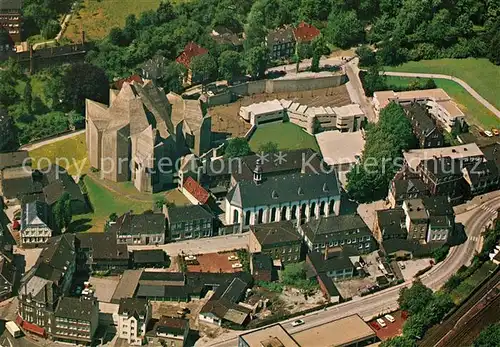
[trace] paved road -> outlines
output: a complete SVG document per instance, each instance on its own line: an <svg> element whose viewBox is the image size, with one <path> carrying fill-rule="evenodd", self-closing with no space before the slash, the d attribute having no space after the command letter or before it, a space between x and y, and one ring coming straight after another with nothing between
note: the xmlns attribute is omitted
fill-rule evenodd
<svg viewBox="0 0 500 347"><path fill-rule="evenodd" d="M212 253L237 249L248 248L248 233L228 235L204 239L196 239L188 241L183 241L156 246L154 245L146 245L128 246L129 251L133 250L156 249L163 249L169 256L175 256L183 252L186 254L193 254Z"/></svg>
<svg viewBox="0 0 500 347"><path fill-rule="evenodd" d="M499 110L485 99L468 84L462 80L453 76L440 74L415 73L395 72L384 72L384 74L390 76L413 77L429 78L446 79L451 80L456 82L466 89L473 97L487 108L492 112L500 119L500 110Z"/></svg>
<svg viewBox="0 0 500 347"><path fill-rule="evenodd" d="M352 101L359 104L366 115L369 122L375 123L378 120L374 111L371 103L366 96L359 76L359 69L358 65L359 61L359 58L355 58L345 65L346 69L345 70L350 81L347 83L347 87L350 92L351 97Z"/></svg>
<svg viewBox="0 0 500 347"><path fill-rule="evenodd" d="M77 136L81 134L85 133L85 129L73 132L56 137L29 144L24 145L20 147L20 150L32 151L33 150L49 144L53 143L70 138Z"/></svg>
<svg viewBox="0 0 500 347"><path fill-rule="evenodd" d="M421 277L423 283L434 290L436 290L442 286L451 275L455 273L463 265L469 265L475 253L476 246L479 241L479 237L484 228L495 216L492 211L500 208L500 196L488 201L477 208L473 211L468 212L468 218L465 224L465 228L468 235L468 240L461 245L452 248L448 257ZM304 330L350 315L355 314L359 314L363 319L368 320L382 313L392 311L397 308L397 300L400 289L411 285L411 280L402 284L368 296L355 298L351 301L334 306L325 311L318 311L300 318L306 321L304 325L297 327L292 327L291 322L297 318L281 322L284 328L291 334ZM226 340L215 341L204 345L223 347L231 347L237 345L236 339L237 333L232 336L228 336ZM204 344L197 344L198 347Z"/></svg>

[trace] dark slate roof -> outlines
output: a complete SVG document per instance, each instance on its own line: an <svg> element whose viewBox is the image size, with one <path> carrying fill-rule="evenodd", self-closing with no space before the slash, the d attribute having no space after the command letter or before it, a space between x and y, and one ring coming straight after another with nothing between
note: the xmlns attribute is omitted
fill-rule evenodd
<svg viewBox="0 0 500 347"><path fill-rule="evenodd" d="M233 205L245 208L266 205L275 205L286 202L316 199L336 196L340 195L339 187L336 172L328 173L290 174L266 178L258 185L252 181L241 181L234 186L228 193L227 198Z"/></svg>
<svg viewBox="0 0 500 347"><path fill-rule="evenodd" d="M119 234L127 235L156 234L164 234L166 229L166 220L163 213L144 213L139 215L135 215L129 212L119 217L115 224L111 225L110 230Z"/></svg>
<svg viewBox="0 0 500 347"><path fill-rule="evenodd" d="M136 298L122 298L120 300L118 313L121 315L126 313L128 316L132 316L145 317L147 313L148 306L148 302L146 299Z"/></svg>
<svg viewBox="0 0 500 347"><path fill-rule="evenodd" d="M140 278L140 281L160 281L183 282L185 281L185 277L184 273L180 272L153 272L143 271Z"/></svg>
<svg viewBox="0 0 500 347"><path fill-rule="evenodd" d="M51 229L51 211L49 206L45 202L41 201L33 201L23 205L22 210L21 231L28 227L33 226L34 224L38 225L43 224Z"/></svg>
<svg viewBox="0 0 500 347"><path fill-rule="evenodd" d="M53 165L45 171L43 179L44 183L43 192L47 203L51 205L58 201L64 193L68 193L72 200L80 201L85 203L85 199L79 187L65 169L57 165Z"/></svg>
<svg viewBox="0 0 500 347"><path fill-rule="evenodd" d="M393 184L396 198L402 197L406 194L420 194L428 192L428 188L424 182L420 179L394 179Z"/></svg>
<svg viewBox="0 0 500 347"><path fill-rule="evenodd" d="M159 320L156 325L155 330L157 333L166 334L170 334L179 335L183 336L186 330L189 329L189 320L185 319L170 317L166 316L162 316Z"/></svg>
<svg viewBox="0 0 500 347"><path fill-rule="evenodd" d="M439 227L445 228L450 227L451 227L452 223L452 222L448 216L432 216L429 218L430 222L430 226L434 228Z"/></svg>
<svg viewBox="0 0 500 347"><path fill-rule="evenodd" d="M23 1L21 0L0 0L0 10L18 10L22 9Z"/></svg>
<svg viewBox="0 0 500 347"><path fill-rule="evenodd" d="M62 297L59 301L55 313L55 317L60 317L79 320L90 321L92 318L92 313L94 310L98 310L96 300L90 300L81 298L71 297Z"/></svg>
<svg viewBox="0 0 500 347"><path fill-rule="evenodd" d="M312 252L307 255L309 258L313 266L318 274L333 271L347 269L354 269L354 266L348 256L344 253L342 249L338 248L335 249L331 249L326 260L323 252Z"/></svg>
<svg viewBox="0 0 500 347"><path fill-rule="evenodd" d="M161 298L170 298L189 299L189 288L184 286L164 285L151 285L139 284L136 296L140 298L158 297Z"/></svg>
<svg viewBox="0 0 500 347"><path fill-rule="evenodd" d="M384 241L383 240L382 245L386 253L390 254L399 251L403 250L404 251L413 252L418 249L419 245L418 241L403 239L389 239Z"/></svg>
<svg viewBox="0 0 500 347"><path fill-rule="evenodd" d="M73 235L69 234L64 234L64 235L52 238L47 242L46 246L42 251L37 261L36 266L35 275L42 278L56 282L65 274L69 267L75 260L76 255L75 250L75 239Z"/></svg>
<svg viewBox="0 0 500 347"><path fill-rule="evenodd" d="M9 199L12 198L20 198L25 195L30 194L39 193L43 191L43 187L42 182L34 181L32 175L31 168L23 167L17 167L15 168L7 168L1 171L2 181L1 179L2 187L2 191L4 196Z"/></svg>
<svg viewBox="0 0 500 347"><path fill-rule="evenodd" d="M295 41L294 34L294 30L292 26L283 26L285 27L278 28L270 31L268 35L267 36L267 41L268 45L271 44L278 44L282 43L293 42Z"/></svg>
<svg viewBox="0 0 500 347"><path fill-rule="evenodd" d="M453 208L451 204L445 196L435 196L431 197L427 197L421 198L425 208L430 216L453 216L454 212Z"/></svg>
<svg viewBox="0 0 500 347"><path fill-rule="evenodd" d="M483 147L481 147L481 150L488 161L490 161L494 162L496 166L500 169L500 143L496 143Z"/></svg>
<svg viewBox="0 0 500 347"><path fill-rule="evenodd" d="M326 273L320 273L318 276L323 283L326 290L329 295L333 297L339 296L340 297L341 296L339 292L331 278L326 275Z"/></svg>
<svg viewBox="0 0 500 347"><path fill-rule="evenodd" d="M164 251L162 250L134 250L132 253L132 258L134 263L138 264L145 263L156 263L160 264L164 263L166 259L166 255Z"/></svg>
<svg viewBox="0 0 500 347"><path fill-rule="evenodd" d="M370 236L372 235L368 227L359 215L355 214L351 214L349 215L332 215L327 217L322 216L318 219L313 219L301 226L302 229L311 242L323 242L330 237L331 234L342 234L342 236L354 235L359 236Z"/></svg>
<svg viewBox="0 0 500 347"><path fill-rule="evenodd" d="M117 244L116 235L114 232L106 232L104 233L79 233L75 235L78 241L78 247L85 250L89 250L91 257L94 262L100 260L117 260L124 261L130 259L126 244Z"/></svg>
<svg viewBox="0 0 500 347"><path fill-rule="evenodd" d="M291 221L281 221L279 222L270 223L264 224L258 224L251 227L252 232L256 238L262 246L267 245L271 246L272 245L274 246L282 244L287 244L291 242L301 242L302 239L294 225Z"/></svg>
<svg viewBox="0 0 500 347"><path fill-rule="evenodd" d="M485 179L486 176L493 179L499 175L499 169L493 161L486 161L478 164L466 167L466 169L472 185L476 186L480 181Z"/></svg>
<svg viewBox="0 0 500 347"><path fill-rule="evenodd" d="M436 130L436 126L434 122L430 116L428 111L426 107L418 103L415 103L404 108L408 111L405 113L412 123L414 131L417 137L426 136Z"/></svg>
<svg viewBox="0 0 500 347"><path fill-rule="evenodd" d="M31 162L28 151L16 151L12 152L0 153L0 170L11 167L18 167L23 165L24 164L27 166L31 166Z"/></svg>
<svg viewBox="0 0 500 347"><path fill-rule="evenodd" d="M381 231L384 236L392 236L399 235L407 233L405 225L405 214L403 208L395 208L397 209L378 210L376 211L377 215L378 224Z"/></svg>
<svg viewBox="0 0 500 347"><path fill-rule="evenodd" d="M263 271L272 271L273 267L273 263L272 258L268 254L260 253L256 253L252 254L252 260L253 268L254 270Z"/></svg>
<svg viewBox="0 0 500 347"><path fill-rule="evenodd" d="M213 219L214 217L209 207L204 205L189 205L187 206L178 206L168 207L167 212L168 217L170 225L176 223L196 220L205 219Z"/></svg>
<svg viewBox="0 0 500 347"><path fill-rule="evenodd" d="M263 177L273 176L282 174L295 173L299 173L303 170L305 173L320 172L322 163L321 156L317 153L310 149L299 149L279 152L285 160L277 161L273 155L269 155L266 160L261 161L261 166L263 173ZM256 165L257 160L262 159L259 155L251 155L242 157L229 159L217 159L210 162L205 167L206 174L210 176L216 176L232 174L237 181L242 180L253 180L253 171Z"/></svg>
<svg viewBox="0 0 500 347"><path fill-rule="evenodd" d="M238 302L243 296L249 284L241 279L239 278L234 278L225 289L220 297L220 298L228 300L231 302Z"/></svg>
<svg viewBox="0 0 500 347"><path fill-rule="evenodd" d="M15 268L13 263L13 259L6 255L0 252L0 295L6 294L8 293L3 293L7 286L7 290L10 290L14 282L14 278Z"/></svg>

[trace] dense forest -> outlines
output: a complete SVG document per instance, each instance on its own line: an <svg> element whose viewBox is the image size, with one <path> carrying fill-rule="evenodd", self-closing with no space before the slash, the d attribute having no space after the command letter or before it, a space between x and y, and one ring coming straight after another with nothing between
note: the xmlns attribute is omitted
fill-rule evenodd
<svg viewBox="0 0 500 347"><path fill-rule="evenodd" d="M128 16L124 29L114 28L106 39L99 43L94 51L89 54L88 60L104 69L110 78L121 77L135 71L140 64L156 55L161 55L172 62L189 41L194 41L206 48L217 61L224 51L235 49L231 46L217 46L209 34L215 26L222 25L236 32L244 31L246 36L244 57L249 61L249 55L258 56L257 48L263 44L267 30L287 24L296 24L302 20L314 24L322 31L324 39L330 48L335 47L346 48L365 43L377 49L377 57L381 64L394 65L409 60L440 58L488 57L495 63L500 63L500 3L496 0L224 0L193 0L172 5L165 0L156 11L145 12L140 17ZM170 76L180 73L166 63L165 75ZM248 61L241 62L248 69Z"/></svg>

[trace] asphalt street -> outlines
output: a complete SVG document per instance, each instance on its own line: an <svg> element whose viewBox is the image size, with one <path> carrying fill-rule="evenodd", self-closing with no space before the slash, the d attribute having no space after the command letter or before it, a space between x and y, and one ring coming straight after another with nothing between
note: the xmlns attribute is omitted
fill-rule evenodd
<svg viewBox="0 0 500 347"><path fill-rule="evenodd" d="M469 265L475 253L476 246L480 239L480 235L484 228L495 216L493 212L500 207L500 196L486 202L475 209L468 212L468 219L464 224L468 238L466 242L458 246L452 248L448 257L442 262L438 264L421 277L422 282L427 286L435 290L441 287L451 275L455 273L463 265ZM326 310L319 311L300 317L306 323L298 327L292 327L291 323L298 318L292 319L280 322L284 328L291 334L304 330L347 316L354 314L359 314L363 319L368 320L382 313L392 311L397 308L397 300L400 289L411 285L411 280L402 284L368 296L355 298L351 301L334 306ZM232 337L228 336L224 341L219 340L205 345L207 346L228 347L232 347L237 345L236 334ZM197 346L203 346L203 344L197 344Z"/></svg>

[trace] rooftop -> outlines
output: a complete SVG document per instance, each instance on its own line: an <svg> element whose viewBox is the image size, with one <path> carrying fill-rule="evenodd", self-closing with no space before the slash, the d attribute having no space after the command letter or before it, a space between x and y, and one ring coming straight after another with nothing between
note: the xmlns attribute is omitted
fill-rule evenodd
<svg viewBox="0 0 500 347"><path fill-rule="evenodd" d="M13 152L0 153L0 170L3 170L5 168L22 166L23 164L27 166L31 166L31 160L28 151L15 151Z"/></svg>
<svg viewBox="0 0 500 347"><path fill-rule="evenodd" d="M246 112L255 114L255 115L271 113L280 112L284 111L285 109L282 105L279 100L275 99L274 100L266 101L258 103L255 103L248 106L243 106L240 108Z"/></svg>
<svg viewBox="0 0 500 347"><path fill-rule="evenodd" d="M324 240L333 234L343 233L347 235L354 234L358 236L367 236L371 235L370 229L359 215L355 214L350 214L348 215L332 215L327 217L322 216L318 219L313 219L301 226L305 234L311 242L324 242Z"/></svg>
<svg viewBox="0 0 500 347"><path fill-rule="evenodd" d="M119 304L119 313L120 315L124 314L130 317L130 316L145 317L147 313L148 307L148 301L144 299L134 298L121 298Z"/></svg>
<svg viewBox="0 0 500 347"><path fill-rule="evenodd" d="M110 230L118 235L138 235L164 234L166 230L166 221L163 213L145 213L137 215L129 212L121 216L116 221L116 223L111 225Z"/></svg>
<svg viewBox="0 0 500 347"><path fill-rule="evenodd" d="M374 96L379 102L381 108L385 107L392 101L406 101L423 100L444 101L452 100L449 96L444 90L440 88L435 89L417 90L411 91L395 92L391 90L389 91L385 91L375 92Z"/></svg>
<svg viewBox="0 0 500 347"><path fill-rule="evenodd" d="M307 329L291 335L301 346L315 347L326 346L346 346L352 344L354 344L376 336L375 332L361 319L359 315L354 315L336 320L329 323L323 324L310 329Z"/></svg>
<svg viewBox="0 0 500 347"><path fill-rule="evenodd" d="M186 45L183 51L176 59L177 62L183 65L187 68L189 68L192 59L196 56L203 55L208 53L208 50L207 50L192 41L187 44Z"/></svg>
<svg viewBox="0 0 500 347"><path fill-rule="evenodd" d="M320 34L320 32L316 27L311 24L306 23L302 21L294 30L294 35L296 40L299 41L303 42L307 42L311 41Z"/></svg>
<svg viewBox="0 0 500 347"><path fill-rule="evenodd" d="M348 269L353 269L354 266L349 257L347 253L350 251L348 247L346 247L347 251L345 252L343 248L339 247L335 247L337 248L326 249L322 252L311 252L307 254L307 256L318 274L324 273L332 271ZM328 253L326 256L326 251Z"/></svg>
<svg viewBox="0 0 500 347"><path fill-rule="evenodd" d="M196 181L191 177L189 176L184 182L183 186L185 190L191 194L194 198L202 204L206 204L210 197L210 194Z"/></svg>
<svg viewBox="0 0 500 347"><path fill-rule="evenodd" d="M240 339L246 342L247 346L270 347L300 347L299 345L285 329L278 323L273 325L258 329L251 332L245 333L240 335Z"/></svg>
<svg viewBox="0 0 500 347"><path fill-rule="evenodd" d="M189 329L189 320L173 317L161 316L154 329L157 334L165 334L184 335L186 329Z"/></svg>
<svg viewBox="0 0 500 347"><path fill-rule="evenodd" d="M132 253L132 258L134 263L137 264L145 263L149 264L152 263L156 263L160 265L165 262L166 258L166 255L164 251L160 249L156 250L134 250Z"/></svg>
<svg viewBox="0 0 500 347"><path fill-rule="evenodd" d="M78 298L74 297L62 297L59 301L55 313L55 317L60 317L72 319L89 321L92 319L92 315L93 311L98 309L98 304L96 300L91 300L83 299L82 297Z"/></svg>
<svg viewBox="0 0 500 347"><path fill-rule="evenodd" d="M426 219L429 217L424 205L422 199L412 199L408 200L404 200L403 207L411 220L421 220Z"/></svg>
<svg viewBox="0 0 500 347"><path fill-rule="evenodd" d="M168 207L167 211L167 215L169 220L170 225L181 222L197 220L206 219L210 219L214 218L213 214L208 210L209 208L202 205L190 205L186 206L178 206Z"/></svg>
<svg viewBox="0 0 500 347"><path fill-rule="evenodd" d="M360 131L352 132L326 131L315 135L318 144L325 162L330 165L336 165L348 163L357 163L361 158L365 143L365 139Z"/></svg>
<svg viewBox="0 0 500 347"><path fill-rule="evenodd" d="M251 226L252 232L262 246L268 245L269 246L274 246L282 244L286 244L292 242L300 242L302 238L297 231L294 225L291 221L282 221L278 222L264 224L259 224Z"/></svg>
<svg viewBox="0 0 500 347"><path fill-rule="evenodd" d="M459 159L471 157L483 157L484 155L480 148L474 142L469 144L455 146L438 148L420 149L409 150L409 151L403 153L405 160L408 164L412 170L416 170L421 161L427 160L436 157L445 157L447 156L453 159Z"/></svg>

